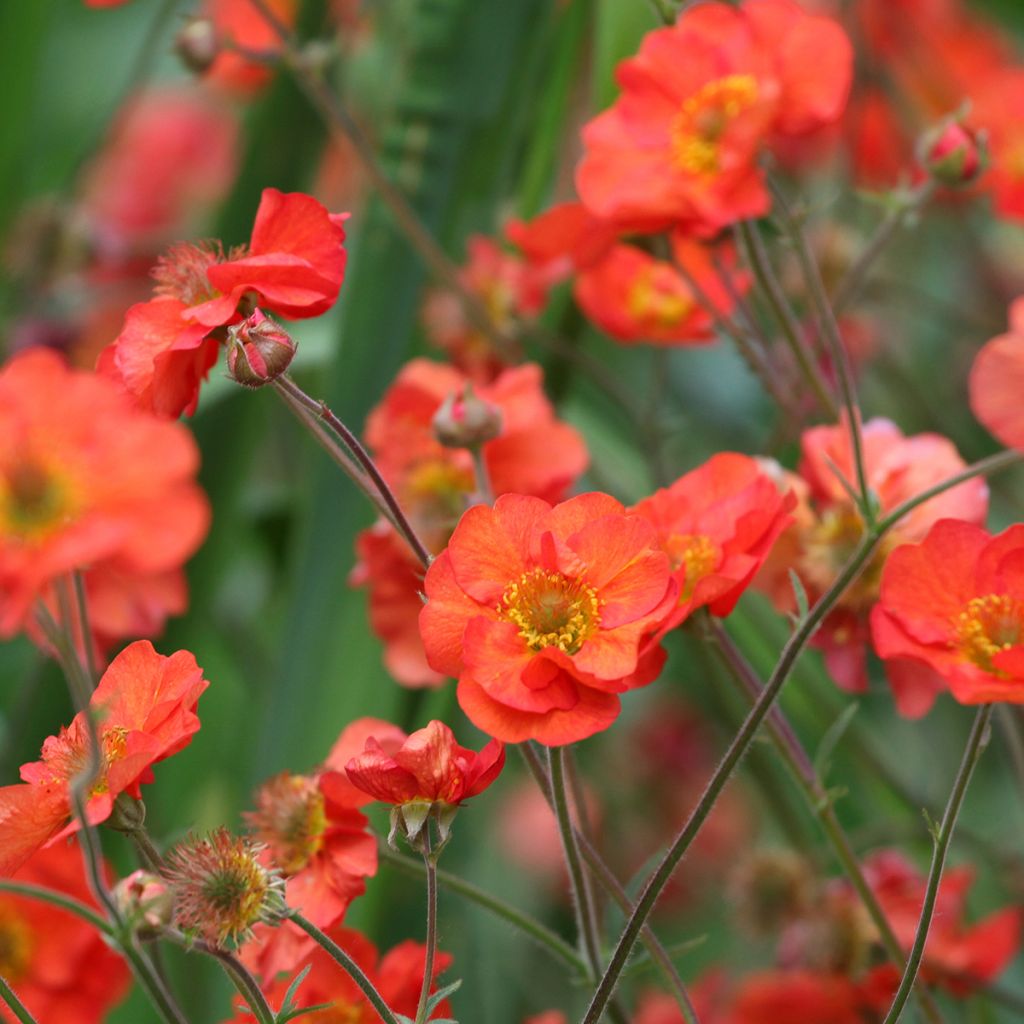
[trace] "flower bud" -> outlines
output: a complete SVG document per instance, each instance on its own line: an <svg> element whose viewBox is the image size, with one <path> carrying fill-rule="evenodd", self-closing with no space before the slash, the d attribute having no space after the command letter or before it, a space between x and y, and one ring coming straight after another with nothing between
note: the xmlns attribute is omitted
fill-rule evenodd
<svg viewBox="0 0 1024 1024"><path fill-rule="evenodd" d="M220 44L215 25L209 17L193 17L188 19L175 37L174 46L175 52L186 67L197 74L202 74L208 70L220 53Z"/></svg>
<svg viewBox="0 0 1024 1024"><path fill-rule="evenodd" d="M984 134L968 128L960 120L953 118L942 123L924 136L920 148L919 158L923 167L934 180L948 187L959 187L968 185L978 178L987 166L987 146Z"/></svg>
<svg viewBox="0 0 1024 1024"><path fill-rule="evenodd" d="M272 381L286 371L296 351L296 345L284 328L257 309L240 323L228 327L227 360L229 376L236 382L245 387L258 388Z"/></svg>
<svg viewBox="0 0 1024 1024"><path fill-rule="evenodd" d="M432 425L436 439L444 446L458 448L475 448L499 436L503 425L502 411L493 404L479 398L468 383L462 393L451 393L433 417Z"/></svg>
<svg viewBox="0 0 1024 1024"><path fill-rule="evenodd" d="M169 925L172 917L172 896L165 881L155 874L142 870L136 870L116 884L112 891L113 900L124 918L136 929L158 930Z"/></svg>

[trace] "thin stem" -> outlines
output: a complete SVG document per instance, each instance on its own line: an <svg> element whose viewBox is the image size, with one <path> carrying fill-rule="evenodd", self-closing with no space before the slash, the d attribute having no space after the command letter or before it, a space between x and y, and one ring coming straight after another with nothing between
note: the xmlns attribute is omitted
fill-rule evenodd
<svg viewBox="0 0 1024 1024"><path fill-rule="evenodd" d="M315 416L326 423L336 434L361 467L384 503L397 529L408 543L424 568L428 568L432 559L429 552L416 533L392 491L369 454L352 431L332 412L326 404L309 397L288 375L282 375L274 381L275 388L290 397Z"/></svg>
<svg viewBox="0 0 1024 1024"><path fill-rule="evenodd" d="M802 336L800 325L774 272L759 232L750 221L742 221L737 228L737 240L753 273L761 291L767 300L777 322L798 366L820 405L827 415L834 419L838 417L838 408L818 365L809 351Z"/></svg>
<svg viewBox="0 0 1024 1024"><path fill-rule="evenodd" d="M873 519L874 513L871 501L865 461L860 409L855 390L851 365L819 268L800 220L794 215L784 194L775 182L769 181L779 214L793 241L815 315L819 337L823 339L828 349L839 384L840 393L847 417L862 512L867 520Z"/></svg>
<svg viewBox="0 0 1024 1024"><path fill-rule="evenodd" d="M425 1024L427 1017L427 1004L433 979L437 939L437 873L436 860L431 851L430 824L428 820L421 834L421 848L426 875L427 889L427 915L425 949L424 971L414 1024Z"/></svg>
<svg viewBox="0 0 1024 1024"><path fill-rule="evenodd" d="M0 996L10 1009L16 1018L23 1024L37 1024L36 1020L20 1000L3 977L0 975Z"/></svg>
<svg viewBox="0 0 1024 1024"><path fill-rule="evenodd" d="M493 505L495 500L494 492L483 451L483 445L476 445L469 449L473 460L476 494L484 504Z"/></svg>
<svg viewBox="0 0 1024 1024"><path fill-rule="evenodd" d="M970 779L988 739L989 725L994 705L988 704L980 707L976 715L963 756L939 829L934 838L933 854L917 931L904 973L890 1009L883 1024L895 1024L900 1018L916 979L923 957L948 848Z"/></svg>
<svg viewBox="0 0 1024 1024"><path fill-rule="evenodd" d="M831 305L836 314L840 313L860 291L874 263L909 217L927 203L935 193L937 187L934 181L929 179L913 190L905 200L889 212L879 225L864 249L839 283L833 294Z"/></svg>
<svg viewBox="0 0 1024 1024"><path fill-rule="evenodd" d="M154 966L141 950L137 949L132 940L119 943L119 949L129 962L135 976L166 1024L189 1024L188 1020L177 1004Z"/></svg>
<svg viewBox="0 0 1024 1024"><path fill-rule="evenodd" d="M293 912L289 918L318 943L342 968L357 985L386 1024L400 1024L399 1020L369 979L356 962L339 946L322 931L297 912Z"/></svg>
<svg viewBox="0 0 1024 1024"><path fill-rule="evenodd" d="M108 937L113 937L116 933L109 923L87 905L76 899L54 890L30 883L0 879L0 892L7 892L48 903L70 912L85 921Z"/></svg>
<svg viewBox="0 0 1024 1024"><path fill-rule="evenodd" d="M575 970L582 977L587 976L587 965L572 946L549 928L534 918L467 881L441 869L437 869L436 875L439 885L448 891L460 895L494 914L533 939L556 959ZM382 843L378 849L379 859L405 874L422 879L426 879L426 870L420 862L393 851Z"/></svg>
<svg viewBox="0 0 1024 1024"><path fill-rule="evenodd" d="M77 607L82 638L82 646L85 669L93 687L98 683L100 674L95 661L95 653L88 609L87 597L83 573L77 570L72 573L73 578L75 601Z"/></svg>

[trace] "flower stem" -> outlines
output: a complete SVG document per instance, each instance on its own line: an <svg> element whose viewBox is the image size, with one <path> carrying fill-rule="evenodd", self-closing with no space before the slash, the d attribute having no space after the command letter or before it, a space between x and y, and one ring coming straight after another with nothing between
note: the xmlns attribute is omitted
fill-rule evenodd
<svg viewBox="0 0 1024 1024"><path fill-rule="evenodd" d="M416 533L392 491L369 454L352 431L334 414L324 402L316 400L306 394L288 375L282 375L273 382L275 388L330 427L359 465L383 503L391 520L398 531L407 542L424 568L430 567L431 555Z"/></svg>
<svg viewBox="0 0 1024 1024"><path fill-rule="evenodd" d="M339 946L317 927L297 912L293 912L289 918L318 943L343 969L361 990L386 1024L400 1024L399 1020L369 979L356 962Z"/></svg>
<svg viewBox="0 0 1024 1024"><path fill-rule="evenodd" d="M428 820L421 835L421 848L426 875L427 889L427 913L424 970L424 974L414 1024L425 1024L427 1017L427 1004L433 979L437 939L437 873L436 860L431 851L430 823Z"/></svg>
<svg viewBox="0 0 1024 1024"><path fill-rule="evenodd" d="M988 741L989 725L994 705L981 705L976 715L956 778L939 828L934 837L933 854L917 931L901 981L883 1024L895 1024L900 1018L917 976L923 957L948 848L971 776Z"/></svg>
<svg viewBox="0 0 1024 1024"><path fill-rule="evenodd" d="M452 874L437 868L436 875L439 885L449 891L465 898L488 910L534 940L554 957L575 970L584 978L587 974L587 965L571 945L542 923L469 882ZM379 848L379 858L396 869L414 877L426 878L426 870L421 863L392 850L382 843Z"/></svg>
<svg viewBox="0 0 1024 1024"><path fill-rule="evenodd" d="M0 996L18 1020L24 1024L37 1024L36 1020L20 1000L2 976L0 976Z"/></svg>
<svg viewBox="0 0 1024 1024"><path fill-rule="evenodd" d="M73 574L74 592L82 638L82 647L85 670L94 689L98 682L100 674L95 661L95 653L83 573L77 570Z"/></svg>
<svg viewBox="0 0 1024 1024"><path fill-rule="evenodd" d="M7 892L48 903L70 912L88 923L109 937L114 936L115 932L108 922L88 906L80 901L57 891L30 883L0 879L0 892Z"/></svg>

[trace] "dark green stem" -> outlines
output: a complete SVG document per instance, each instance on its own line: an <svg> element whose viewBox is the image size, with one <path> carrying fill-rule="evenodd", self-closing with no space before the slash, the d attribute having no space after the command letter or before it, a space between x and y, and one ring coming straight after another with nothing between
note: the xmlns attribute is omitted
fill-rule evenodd
<svg viewBox="0 0 1024 1024"><path fill-rule="evenodd" d="M0 975L0 996L21 1024L37 1024L36 1020L20 1000L3 977Z"/></svg>
<svg viewBox="0 0 1024 1024"><path fill-rule="evenodd" d="M433 978L437 939L437 870L435 858L431 851L430 824L429 819L421 834L421 849L426 874L427 890L427 911L424 971L414 1024L425 1024L427 1017L427 1005Z"/></svg>

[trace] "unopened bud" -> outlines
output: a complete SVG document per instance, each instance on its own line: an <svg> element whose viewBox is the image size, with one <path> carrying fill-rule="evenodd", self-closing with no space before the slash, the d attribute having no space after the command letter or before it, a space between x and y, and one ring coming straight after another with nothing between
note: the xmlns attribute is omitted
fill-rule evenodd
<svg viewBox="0 0 1024 1024"><path fill-rule="evenodd" d="M220 43L214 22L207 17L193 17L188 19L175 38L174 48L179 58L188 69L198 74L205 73L215 61L220 51Z"/></svg>
<svg viewBox="0 0 1024 1024"><path fill-rule="evenodd" d="M258 388L272 381L286 371L296 351L296 344L283 327L267 317L258 309L243 321L228 328L227 363L229 375L234 381L245 387Z"/></svg>
<svg viewBox="0 0 1024 1024"><path fill-rule="evenodd" d="M929 175L941 184L950 187L966 186L976 180L986 168L988 157L986 140L984 133L969 129L959 119L953 118L944 122L925 135L920 146L920 162Z"/></svg>
<svg viewBox="0 0 1024 1024"><path fill-rule="evenodd" d="M135 930L158 930L169 925L171 921L173 900L166 882L155 874L142 870L137 870L113 886L112 897L120 913Z"/></svg>
<svg viewBox="0 0 1024 1024"><path fill-rule="evenodd" d="M814 888L813 873L809 864L800 855L787 851L759 851L748 858L740 865L731 879L730 890L740 923L754 936L771 935L793 920L807 913L811 905Z"/></svg>
<svg viewBox="0 0 1024 1024"><path fill-rule="evenodd" d="M462 393L452 393L436 412L432 422L435 437L443 446L459 448L475 448L499 436L503 425L502 411L495 405L479 398L468 383Z"/></svg>

